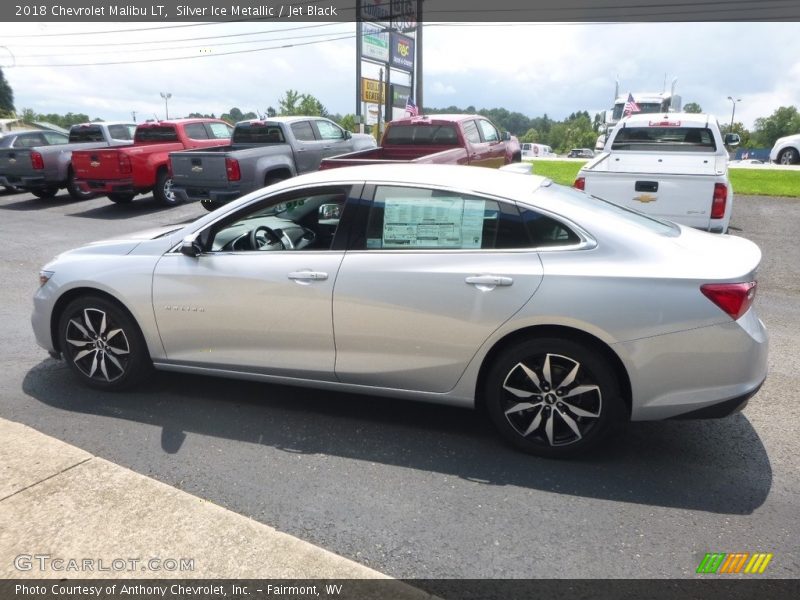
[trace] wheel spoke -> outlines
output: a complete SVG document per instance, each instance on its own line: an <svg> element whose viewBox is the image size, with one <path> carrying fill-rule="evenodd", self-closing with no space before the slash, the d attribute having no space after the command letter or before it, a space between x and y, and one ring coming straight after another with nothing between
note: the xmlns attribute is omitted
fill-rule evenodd
<svg viewBox="0 0 800 600"><path fill-rule="evenodd" d="M517 364L525 373L533 383L536 387L539 392L542 392L540 380L537 374L531 369L525 365L521 363Z"/></svg>
<svg viewBox="0 0 800 600"><path fill-rule="evenodd" d="M102 318L99 331L98 334L102 336L105 332L107 327L107 316L105 312L102 313Z"/></svg>
<svg viewBox="0 0 800 600"><path fill-rule="evenodd" d="M74 358L74 361L78 361L87 356L93 352L97 352L96 348L92 348L87 350L83 350L77 354Z"/></svg>
<svg viewBox="0 0 800 600"><path fill-rule="evenodd" d="M551 364L550 360L551 358L551 354L547 354L544 362L543 369L543 375L546 382L551 389L552 389Z"/></svg>
<svg viewBox="0 0 800 600"><path fill-rule="evenodd" d="M91 320L89 316L89 311L92 309L84 309L84 321L89 331L90 331L93 336L97 336L97 333L94 328L91 322Z"/></svg>
<svg viewBox="0 0 800 600"><path fill-rule="evenodd" d="M576 441L581 440L582 436L578 425L572 417L562 411L558 411L559 415L570 428L576 436Z"/></svg>
<svg viewBox="0 0 800 600"><path fill-rule="evenodd" d="M99 361L100 365L100 369L106 380L106 381L110 381L110 377L109 377L106 365L106 362L105 357L108 355L103 354L102 356L101 354Z"/></svg>
<svg viewBox="0 0 800 600"><path fill-rule="evenodd" d="M95 351L90 371L88 375L90 378L93 377L98 367L98 352Z"/></svg>
<svg viewBox="0 0 800 600"><path fill-rule="evenodd" d="M542 417L543 408L540 408L532 421L527 429L523 434L523 436L527 436L538 429L541 423Z"/></svg>
<svg viewBox="0 0 800 600"><path fill-rule="evenodd" d="M120 370L120 372L124 373L124 369L122 365L112 354L106 353L105 356L111 362Z"/></svg>
<svg viewBox="0 0 800 600"><path fill-rule="evenodd" d="M507 415L514 414L522 411L531 409L542 406L543 404L542 402L534 403L522 402L517 404L504 412Z"/></svg>
<svg viewBox="0 0 800 600"><path fill-rule="evenodd" d="M554 411L550 409L545 426L545 432L548 440L551 446L555 445L554 444L554 434L553 430L554 426Z"/></svg>
<svg viewBox="0 0 800 600"><path fill-rule="evenodd" d="M561 399L567 398L583 394L591 391L595 391L599 392L599 387L596 385L581 385L574 388L561 397Z"/></svg>
<svg viewBox="0 0 800 600"><path fill-rule="evenodd" d="M87 339L92 339L92 337L86 329L79 323L73 319L71 319L69 323L79 330Z"/></svg>
<svg viewBox="0 0 800 600"><path fill-rule="evenodd" d="M572 384L574 381L580 368L580 363L575 362L575 365L568 375L562 380L557 389L559 390Z"/></svg>
<svg viewBox="0 0 800 600"><path fill-rule="evenodd" d="M528 398L534 395L536 393L522 390L508 386L509 385L503 385L504 389L516 396L520 398Z"/></svg>
<svg viewBox="0 0 800 600"><path fill-rule="evenodd" d="M111 353L119 355L129 354L129 350L128 349L118 348L108 345L107 348ZM108 355L111 356L111 354Z"/></svg>
<svg viewBox="0 0 800 600"><path fill-rule="evenodd" d="M70 344L77 347L84 347L88 345L91 345L93 342L89 340L75 340L67 338L66 341Z"/></svg>

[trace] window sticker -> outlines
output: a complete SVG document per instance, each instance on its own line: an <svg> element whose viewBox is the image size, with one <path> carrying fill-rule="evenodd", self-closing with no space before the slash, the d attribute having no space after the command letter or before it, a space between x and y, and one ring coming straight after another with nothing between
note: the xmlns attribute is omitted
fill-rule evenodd
<svg viewBox="0 0 800 600"><path fill-rule="evenodd" d="M443 249L464 248L481 248L484 210L484 200L465 200L461 198L393 198L385 200L382 248L439 248ZM368 247L373 245L375 241L371 240Z"/></svg>

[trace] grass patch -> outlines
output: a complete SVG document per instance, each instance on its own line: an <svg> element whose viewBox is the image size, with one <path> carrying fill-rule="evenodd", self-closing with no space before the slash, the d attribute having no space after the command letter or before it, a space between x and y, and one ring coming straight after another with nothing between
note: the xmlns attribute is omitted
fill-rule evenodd
<svg viewBox="0 0 800 600"><path fill-rule="evenodd" d="M800 170L796 170L740 168L733 168L728 171L735 195L752 195L769 196L800 197ZM573 184L578 172L585 162L569 161L536 160L534 164L534 173L551 179L557 183L569 186Z"/></svg>

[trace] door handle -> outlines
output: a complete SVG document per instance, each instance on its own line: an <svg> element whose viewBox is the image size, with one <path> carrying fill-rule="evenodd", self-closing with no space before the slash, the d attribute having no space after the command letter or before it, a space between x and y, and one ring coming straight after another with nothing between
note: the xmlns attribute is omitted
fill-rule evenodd
<svg viewBox="0 0 800 600"><path fill-rule="evenodd" d="M318 281L327 280L328 274L324 272L310 271L307 270L303 271L297 271L288 273L288 278L300 283L303 282Z"/></svg>
<svg viewBox="0 0 800 600"><path fill-rule="evenodd" d="M465 278L465 283L473 285L481 289L492 289L497 286L511 286L513 283L513 278L505 276L487 275L482 275L478 276L469 276Z"/></svg>

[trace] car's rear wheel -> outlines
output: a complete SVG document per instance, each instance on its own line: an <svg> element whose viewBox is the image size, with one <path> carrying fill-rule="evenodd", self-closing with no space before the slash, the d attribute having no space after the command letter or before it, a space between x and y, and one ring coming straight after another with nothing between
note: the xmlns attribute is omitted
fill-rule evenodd
<svg viewBox="0 0 800 600"><path fill-rule="evenodd" d="M67 187L67 191L72 198L76 200L85 200L93 198L97 195L93 191L85 191L79 186L76 184L74 173L71 168L68 174Z"/></svg>
<svg viewBox="0 0 800 600"><path fill-rule="evenodd" d="M35 196L40 199L50 199L56 196L58 192L59 188L56 186L47 186L47 187L31 190L31 193Z"/></svg>
<svg viewBox="0 0 800 600"><path fill-rule="evenodd" d="M800 155L796 149L792 148L785 148L781 153L779 159L779 164L790 165L800 162Z"/></svg>
<svg viewBox="0 0 800 600"><path fill-rule="evenodd" d="M134 385L142 380L152 367L144 339L136 323L128 313L113 301L97 296L85 296L72 301L64 310L59 321L59 342L62 353L69 367L82 382L92 387L107 390L121 390Z"/></svg>
<svg viewBox="0 0 800 600"><path fill-rule="evenodd" d="M494 424L504 438L518 449L540 456L557 458L570 456L584 452L598 443L618 424L627 418L617 376L606 359L592 347L570 339L540 338L517 343L503 351L493 363L486 379L484 391L487 409Z"/></svg>
<svg viewBox="0 0 800 600"><path fill-rule="evenodd" d="M153 194L156 200L160 203L167 206L174 206L181 203L180 201L173 191L172 186L173 182L166 169L162 168L158 173L155 186L153 190Z"/></svg>
<svg viewBox="0 0 800 600"><path fill-rule="evenodd" d="M119 193L110 193L106 196L112 201L119 204L126 204L132 202L133 198L134 198L134 194Z"/></svg>

